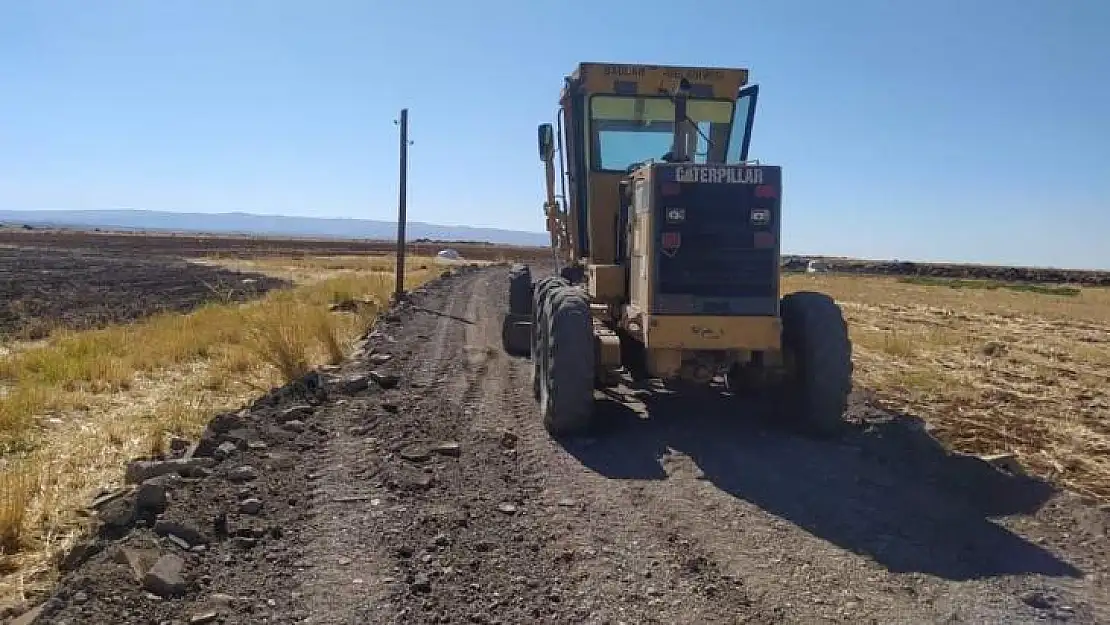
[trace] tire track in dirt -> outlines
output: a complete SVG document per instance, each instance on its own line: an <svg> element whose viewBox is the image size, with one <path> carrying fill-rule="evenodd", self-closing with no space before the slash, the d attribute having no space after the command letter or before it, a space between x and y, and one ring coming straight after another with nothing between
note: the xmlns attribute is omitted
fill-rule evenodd
<svg viewBox="0 0 1110 625"><path fill-rule="evenodd" d="M332 607L317 623L566 622L564 601L549 571L537 564L546 548L536 517L537 476L518 461L514 446L497 432L472 427L498 380L504 380L504 361L492 341L498 334L487 330L492 304L484 299L495 292L495 271L461 277L448 295L413 299L412 313L402 326L407 337L417 339L409 354L395 354L397 370L417 369L396 390L383 393L379 399L396 407L370 425L365 435L377 440L380 457L377 475L368 486L379 493L377 511L368 517L352 507L339 510L338 527L362 525L354 542L374 548L388 561L374 564L383 572L378 591L369 602L343 596L344 607ZM331 544L320 549L320 558L350 551L348 546ZM331 587L337 580L329 579L320 589ZM431 449L446 443L442 454Z"/></svg>
<svg viewBox="0 0 1110 625"><path fill-rule="evenodd" d="M307 585L308 604L329 607L318 611L317 623L406 622L408 614L395 598L395 585L415 582L398 577L395 567L406 564L404 556L397 558L398 548L408 533L397 530L396 523L404 523L415 493L438 490L433 469L408 466L407 455L424 462L431 459L426 448L410 449L404 444L453 440L453 423L461 422L465 395L471 395L477 372L468 369L461 349L478 294L473 288L474 276L460 276L448 287L431 288L429 297L413 296L413 305L398 329L385 324L371 337L379 353L391 355L390 369L404 376L398 389L384 392L361 410L350 413L352 418L323 466L341 470L345 463L363 457L373 466L369 476L333 471L330 482L332 492L350 491L352 484L361 484L363 501L331 504L331 510L320 510L329 520L317 532L320 538L315 550L316 560L339 562ZM451 515L447 508L423 513Z"/></svg>
<svg viewBox="0 0 1110 625"><path fill-rule="evenodd" d="M524 468L541 479L541 497L537 504L543 507L543 529L547 545L543 553L560 572L555 582L577 599L572 622L597 623L741 623L750 606L739 579L722 576L711 561L693 551L689 541L669 534L639 512L635 501L613 495L625 489L612 483L596 487L594 475L582 471L581 465L546 434L531 396L531 362L499 354L506 366L499 373L485 378L486 402L474 426L486 432L511 431ZM497 280L482 300L501 310L508 306L504 285ZM484 331L473 336L499 337L500 321L497 314L486 314Z"/></svg>
<svg viewBox="0 0 1110 625"><path fill-rule="evenodd" d="M348 421L337 428L339 435L328 455L314 464L325 501L316 508L322 523L312 529L318 540L309 547L307 560L316 563L302 589L306 605L316 606L317 623L377 622L387 616L374 608L389 604L388 589L392 564L385 552L365 549L367 545L379 542L382 531L389 531L381 521L390 513L379 510L390 499L384 486L373 479L389 469L374 457L400 452L399 445L366 436L369 430L401 410L417 414L437 410L435 392L415 395L415 400L399 402L387 392L383 397L349 404ZM454 348L461 341L458 318L474 295L463 288L469 281L463 277L450 287L442 299L448 306L437 314L421 309L414 314L432 318L405 325L404 331L419 337L415 347L398 340L397 333L385 324L375 332L381 353L392 355L396 362L390 363L393 370L405 371L411 388L434 388L438 381L453 380L465 383ZM419 476L405 475L400 478L410 487ZM410 435L414 430L403 429L389 434ZM361 620L374 614L374 621ZM389 348L408 351L398 353Z"/></svg>

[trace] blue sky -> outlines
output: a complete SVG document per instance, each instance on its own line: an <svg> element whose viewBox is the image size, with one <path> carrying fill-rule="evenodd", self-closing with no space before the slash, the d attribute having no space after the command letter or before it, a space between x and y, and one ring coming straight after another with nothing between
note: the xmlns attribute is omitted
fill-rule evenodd
<svg viewBox="0 0 1110 625"><path fill-rule="evenodd" d="M784 247L787 251L875 257L1110 268L1110 4L1104 0L852 0L629 2L510 0L380 2L348 0L39 0L0 4L0 209L146 208L162 210L392 218L397 203L397 111L407 106L411 113L410 219L541 231L542 170L535 151L535 125L553 119L562 78L579 60L746 66L762 88L751 156L785 167Z"/></svg>

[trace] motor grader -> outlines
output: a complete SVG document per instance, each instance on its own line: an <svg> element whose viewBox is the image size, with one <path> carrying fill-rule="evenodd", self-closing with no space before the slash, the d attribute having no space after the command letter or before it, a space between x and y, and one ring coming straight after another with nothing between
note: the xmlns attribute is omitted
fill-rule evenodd
<svg viewBox="0 0 1110 625"><path fill-rule="evenodd" d="M516 263L509 272L509 308L502 324L505 351L533 358L533 389L546 428L554 435L578 433L591 427L596 391L619 383L625 373L635 380L723 385L736 396L753 389L772 389L788 416L814 434L829 435L839 430L851 386L852 364L851 346L841 310L833 299L819 292L794 292L781 297L780 241L782 169L747 158L759 91L746 69L601 63L580 63L563 85L557 122L538 125L538 148L546 175L544 211L558 273L533 282L530 267Z"/></svg>

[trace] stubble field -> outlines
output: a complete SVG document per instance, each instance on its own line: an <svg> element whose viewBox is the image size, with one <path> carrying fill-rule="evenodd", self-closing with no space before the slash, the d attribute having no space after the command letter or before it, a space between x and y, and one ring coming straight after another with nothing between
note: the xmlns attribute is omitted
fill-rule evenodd
<svg viewBox="0 0 1110 625"><path fill-rule="evenodd" d="M873 392L887 407L924 420L935 436L955 450L984 455L1011 454L1028 470L1102 502L1110 502L1110 289L1028 290L1028 285L987 288L885 277L791 275L785 278L786 290L820 290L835 296L843 307L854 344L857 384Z"/></svg>

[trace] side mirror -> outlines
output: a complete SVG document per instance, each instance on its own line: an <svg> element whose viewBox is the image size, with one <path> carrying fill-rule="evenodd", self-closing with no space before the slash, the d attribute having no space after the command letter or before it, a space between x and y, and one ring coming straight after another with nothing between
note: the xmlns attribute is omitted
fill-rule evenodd
<svg viewBox="0 0 1110 625"><path fill-rule="evenodd" d="M554 151L554 137L552 125L548 123L538 125L538 144L541 160L545 161L551 157Z"/></svg>

